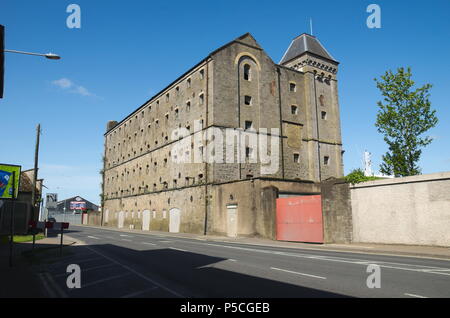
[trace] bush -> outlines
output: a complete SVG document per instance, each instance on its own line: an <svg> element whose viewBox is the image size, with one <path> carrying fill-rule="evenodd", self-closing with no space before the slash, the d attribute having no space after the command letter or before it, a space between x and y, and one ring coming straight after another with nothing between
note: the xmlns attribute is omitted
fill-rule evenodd
<svg viewBox="0 0 450 318"><path fill-rule="evenodd" d="M382 178L371 176L365 176L364 173L362 169L358 168L353 170L346 176L345 177L345 181L348 183L355 184L363 182L377 180Z"/></svg>

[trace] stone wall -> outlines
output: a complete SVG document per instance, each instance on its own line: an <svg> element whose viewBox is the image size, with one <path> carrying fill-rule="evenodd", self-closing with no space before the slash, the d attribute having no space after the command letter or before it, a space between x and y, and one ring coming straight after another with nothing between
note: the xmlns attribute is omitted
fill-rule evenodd
<svg viewBox="0 0 450 318"><path fill-rule="evenodd" d="M332 179L321 183L322 205L324 236L324 243L348 243L352 242L352 234L353 232L351 204L349 184L342 179Z"/></svg>
<svg viewBox="0 0 450 318"><path fill-rule="evenodd" d="M450 172L391 179L387 179L362 183L351 187L351 198L353 221L353 242L393 244L428 245L437 246L450 246Z"/></svg>

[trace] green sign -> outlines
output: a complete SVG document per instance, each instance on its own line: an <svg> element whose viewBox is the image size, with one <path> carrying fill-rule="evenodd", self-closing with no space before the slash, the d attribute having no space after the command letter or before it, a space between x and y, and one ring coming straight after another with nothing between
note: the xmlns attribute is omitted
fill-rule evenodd
<svg viewBox="0 0 450 318"><path fill-rule="evenodd" d="M21 169L21 166L4 164L0 164L0 199L13 199L13 193L15 193L14 198L17 198L19 190L19 185ZM13 186L13 171L15 174L14 178L15 180Z"/></svg>

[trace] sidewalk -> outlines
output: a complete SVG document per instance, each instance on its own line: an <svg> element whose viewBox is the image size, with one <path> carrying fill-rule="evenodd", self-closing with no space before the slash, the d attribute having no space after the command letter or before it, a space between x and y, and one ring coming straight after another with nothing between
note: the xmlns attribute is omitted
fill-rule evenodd
<svg viewBox="0 0 450 318"><path fill-rule="evenodd" d="M450 260L450 247L421 246L405 245L383 244L358 243L344 244L320 244L276 241L262 238L249 238L245 237L233 238L221 236L191 234L189 233L174 233L155 231L150 231L122 229L96 226L81 225L79 226L108 230L112 230L130 233L143 234L151 234L165 236L177 237L194 239L221 242L246 244L260 246L291 248L341 252L351 253L374 254L378 254L408 257L435 258Z"/></svg>
<svg viewBox="0 0 450 318"><path fill-rule="evenodd" d="M40 254L45 253L55 255L59 254L59 249L60 239L57 235L56 237L45 238L36 242L34 255L30 253L32 248L32 242L14 243L13 250L13 267L9 267L9 244L0 244L0 298L38 298L49 297L39 276L32 267L38 263L38 258ZM74 244L74 240L69 237L64 237L64 246Z"/></svg>

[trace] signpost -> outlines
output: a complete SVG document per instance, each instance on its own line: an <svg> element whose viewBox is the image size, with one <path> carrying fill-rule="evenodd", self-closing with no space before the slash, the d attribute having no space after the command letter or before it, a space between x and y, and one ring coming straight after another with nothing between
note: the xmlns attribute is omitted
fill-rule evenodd
<svg viewBox="0 0 450 318"><path fill-rule="evenodd" d="M60 240L60 255L62 255L63 240L63 236L64 230L69 228L69 223L63 222L40 222L30 221L29 224L29 228L33 229L33 245L32 249L34 249L35 243L35 236L39 229L45 230L46 229L51 229L60 230L61 237Z"/></svg>
<svg viewBox="0 0 450 318"><path fill-rule="evenodd" d="M10 245L9 266L12 267L13 260L14 226L14 208L15 200L18 196L20 180L21 166L15 165L4 164L0 164L0 199L7 200L11 200L10 215Z"/></svg>

